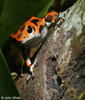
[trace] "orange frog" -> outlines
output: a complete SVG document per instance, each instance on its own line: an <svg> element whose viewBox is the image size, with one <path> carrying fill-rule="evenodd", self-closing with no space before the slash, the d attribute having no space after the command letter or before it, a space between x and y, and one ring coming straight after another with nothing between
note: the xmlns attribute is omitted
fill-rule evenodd
<svg viewBox="0 0 85 100"><path fill-rule="evenodd" d="M32 65L30 58L27 53L28 48L30 50L31 48L35 48L37 46L42 42L43 42L43 41L46 37L47 36L49 27L53 24L51 23L55 23L55 22L58 17L58 13L54 11L53 11L49 13L45 16L45 17L41 19L42 18L32 17L21 26L17 32L18 33L13 33L11 34L12 38L16 39L17 41L21 43L22 47L23 59L24 57L27 67L31 68L30 69L30 73L31 71L32 76L34 76L33 69L34 66L36 65L37 61L36 59L35 61Z"/></svg>

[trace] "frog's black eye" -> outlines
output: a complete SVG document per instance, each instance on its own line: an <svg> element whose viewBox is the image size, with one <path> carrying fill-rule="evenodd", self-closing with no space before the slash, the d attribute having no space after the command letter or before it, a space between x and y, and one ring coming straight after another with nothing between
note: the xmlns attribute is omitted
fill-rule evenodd
<svg viewBox="0 0 85 100"><path fill-rule="evenodd" d="M27 27L27 32L30 33L32 33L32 27L30 26Z"/></svg>

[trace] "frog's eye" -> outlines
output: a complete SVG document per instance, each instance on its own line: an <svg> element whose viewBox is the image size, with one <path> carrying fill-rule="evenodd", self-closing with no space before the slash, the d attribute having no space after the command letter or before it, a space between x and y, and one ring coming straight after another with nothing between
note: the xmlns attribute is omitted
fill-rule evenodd
<svg viewBox="0 0 85 100"><path fill-rule="evenodd" d="M30 33L32 33L33 30L31 26L28 26L27 28L27 32Z"/></svg>

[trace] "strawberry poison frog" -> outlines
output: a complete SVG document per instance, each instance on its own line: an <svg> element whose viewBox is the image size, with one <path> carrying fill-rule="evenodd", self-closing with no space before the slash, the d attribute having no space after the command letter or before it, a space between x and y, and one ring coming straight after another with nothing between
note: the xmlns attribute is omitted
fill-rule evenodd
<svg viewBox="0 0 85 100"><path fill-rule="evenodd" d="M11 34L12 38L16 39L17 41L21 43L22 47L22 51L23 57L25 60L27 67L31 68L30 69L30 71L34 77L33 71L33 68L35 65L37 61L36 61L32 64L29 56L27 52L29 52L26 50L30 49L29 50L32 48L34 48L40 44L46 37L48 33L48 29L51 25L52 23L56 23L55 22L58 17L58 13L54 11L53 11L49 13L45 16L45 17L41 19L42 18L32 17L21 26L17 32L18 33L13 33Z"/></svg>

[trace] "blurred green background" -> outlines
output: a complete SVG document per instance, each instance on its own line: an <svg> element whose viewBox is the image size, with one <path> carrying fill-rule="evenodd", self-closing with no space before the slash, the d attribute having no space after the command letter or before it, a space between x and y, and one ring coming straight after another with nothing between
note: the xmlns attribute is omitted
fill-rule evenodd
<svg viewBox="0 0 85 100"><path fill-rule="evenodd" d="M5 79L2 83L1 85L0 83L0 87L4 87L8 86L7 87L9 86L3 83L5 82L8 82L11 87L11 84L13 84L13 82L10 83L11 78L10 71L8 69L10 68L11 72L16 72L20 74L20 70L22 65L23 58L21 52L21 48L11 37L11 33L17 31L22 24L32 16L41 17L41 18L48 12L53 10L58 11L58 12L63 11L65 10L73 4L76 0L0 0L0 77L1 75L0 79ZM5 76L9 76L9 79L8 77L6 78ZM6 71L3 70L7 69L6 70ZM9 89L11 88L10 86ZM7 89L3 90L4 91ZM8 67L9 65L9 68ZM5 85L7 86L4 86ZM13 86L14 88L14 85Z"/></svg>

